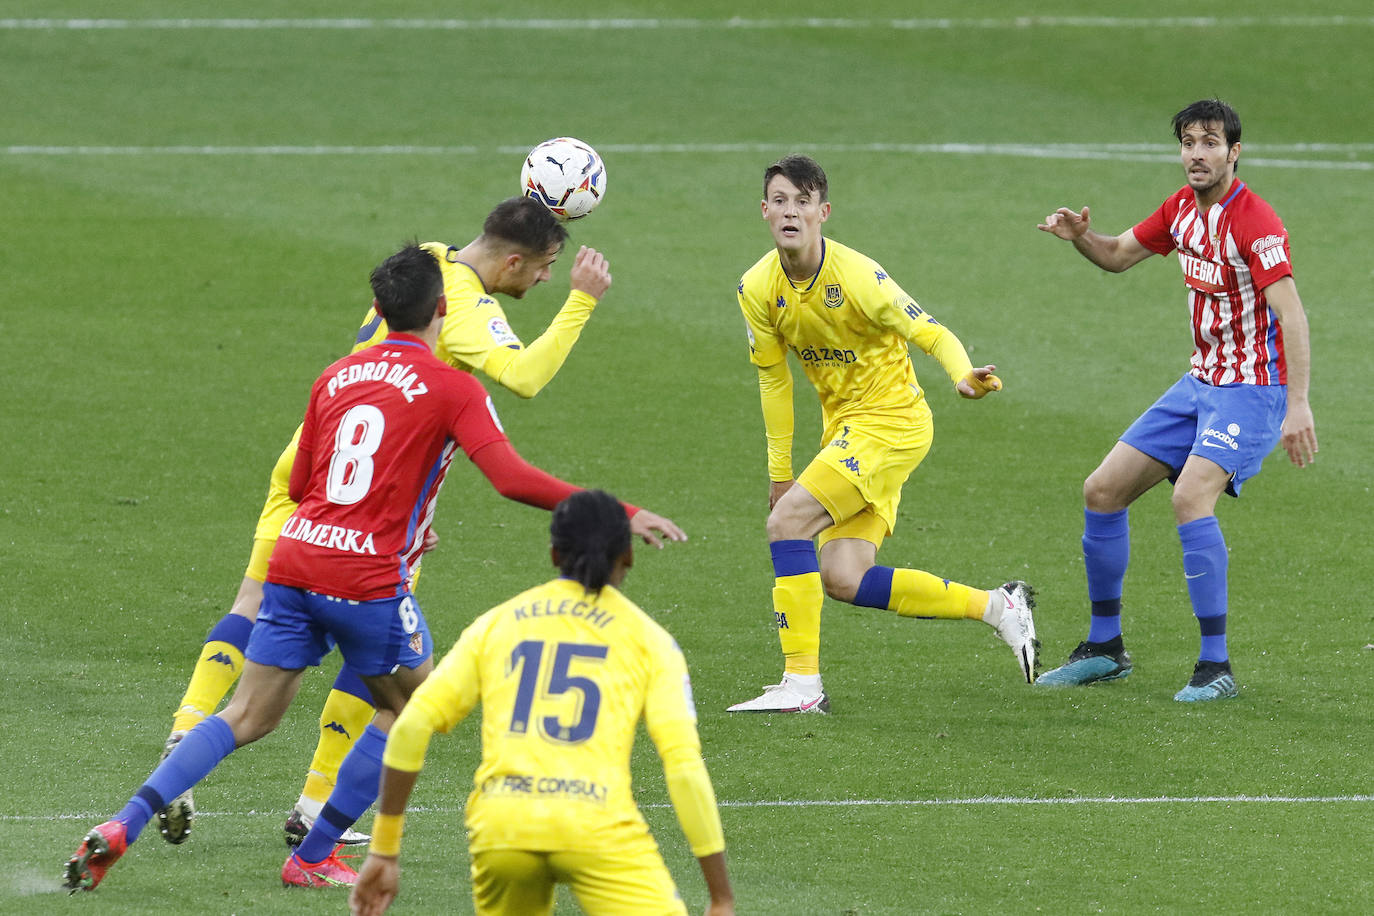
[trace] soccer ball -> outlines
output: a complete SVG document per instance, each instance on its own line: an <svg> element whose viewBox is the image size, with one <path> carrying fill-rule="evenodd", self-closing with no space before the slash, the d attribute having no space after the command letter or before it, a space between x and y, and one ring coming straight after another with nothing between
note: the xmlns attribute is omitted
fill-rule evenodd
<svg viewBox="0 0 1374 916"><path fill-rule="evenodd" d="M591 146L574 138L562 137L541 142L526 155L521 172L522 195L541 200L559 220L579 219L589 214L603 198L606 190L606 168L601 158Z"/></svg>

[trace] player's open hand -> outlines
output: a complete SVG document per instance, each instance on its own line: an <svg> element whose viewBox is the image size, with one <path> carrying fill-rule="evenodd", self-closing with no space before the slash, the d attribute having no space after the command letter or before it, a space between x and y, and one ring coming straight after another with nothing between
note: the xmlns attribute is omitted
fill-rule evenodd
<svg viewBox="0 0 1374 916"><path fill-rule="evenodd" d="M1313 462L1318 449L1311 409L1306 403L1288 404L1287 412L1281 427L1281 443L1293 464L1299 467L1304 467Z"/></svg>
<svg viewBox="0 0 1374 916"><path fill-rule="evenodd" d="M607 260L599 251L582 245L574 259L570 274L571 288L584 292L596 299L602 298L611 285L612 278Z"/></svg>
<svg viewBox="0 0 1374 916"><path fill-rule="evenodd" d="M791 488L795 482L795 478L783 481L770 481L769 504L770 511L776 506L778 502Z"/></svg>
<svg viewBox="0 0 1374 916"><path fill-rule="evenodd" d="M641 508L630 520L631 534L641 537L645 542L658 549L663 547L663 539L674 541L685 541L688 536L671 520Z"/></svg>
<svg viewBox="0 0 1374 916"><path fill-rule="evenodd" d="M979 399L991 392L1002 390L1002 382L998 377L992 374L996 368L995 364L986 366L972 368L956 385L956 391L963 397L967 399Z"/></svg>
<svg viewBox="0 0 1374 916"><path fill-rule="evenodd" d="M439 541L439 535L431 528L426 530L423 539L421 547L421 555L425 554L435 549Z"/></svg>
<svg viewBox="0 0 1374 916"><path fill-rule="evenodd" d="M359 874L359 878L349 897L349 905L352 916L382 916L396 897L399 887L399 865L397 857L369 854Z"/></svg>
<svg viewBox="0 0 1374 916"><path fill-rule="evenodd" d="M1049 232L1062 239L1072 241L1084 235L1090 226L1089 208L1085 207L1078 213L1062 207L1045 218L1045 222L1038 224L1037 228L1043 231Z"/></svg>

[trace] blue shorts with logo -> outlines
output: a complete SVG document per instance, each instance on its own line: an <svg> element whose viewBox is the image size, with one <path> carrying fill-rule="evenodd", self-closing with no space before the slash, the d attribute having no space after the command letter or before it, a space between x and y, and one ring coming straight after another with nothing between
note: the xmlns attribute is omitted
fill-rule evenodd
<svg viewBox="0 0 1374 916"><path fill-rule="evenodd" d="M1182 377L1124 432L1119 439L1173 469L1169 479L1175 481L1189 455L1197 455L1213 462L1232 475L1226 493L1238 497L1243 482L1259 472L1262 462L1279 441L1286 410L1287 386L1239 384L1212 387L1189 373Z"/></svg>
<svg viewBox="0 0 1374 916"><path fill-rule="evenodd" d="M289 669L316 666L335 644L351 667L364 677L392 674L398 667L415 668L433 653L432 636L418 604L411 594L370 601L354 601L330 596L266 581L263 588L263 600L244 655L255 663Z"/></svg>

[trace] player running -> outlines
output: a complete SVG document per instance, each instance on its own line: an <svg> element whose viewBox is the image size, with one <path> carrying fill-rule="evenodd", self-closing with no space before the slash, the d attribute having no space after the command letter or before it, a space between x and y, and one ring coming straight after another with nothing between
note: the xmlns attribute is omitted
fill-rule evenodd
<svg viewBox="0 0 1374 916"><path fill-rule="evenodd" d="M350 901L355 916L381 916L399 891L399 857L405 809L434 731L447 732L481 704L483 756L466 806L466 825L472 860L472 891L477 914L551 914L556 883L567 883L586 914L687 912L632 793L630 759L637 723L642 718L663 762L670 797L710 892L709 916L730 916L734 904L724 858L724 839L710 779L702 758L686 664L671 636L618 590L633 560L630 532L621 504L603 491L575 492L555 509L551 524L551 557L561 575L488 611L470 625L411 700L389 736L374 840Z"/></svg>
<svg viewBox="0 0 1374 916"><path fill-rule="evenodd" d="M332 364L313 387L290 476L289 495L299 505L283 527L268 567L263 604L247 646L245 672L228 706L190 730L117 815L91 830L65 868L65 887L92 890L166 801L192 787L232 751L273 731L294 697L305 666L316 665L335 643L366 685L378 709L341 765L337 784L319 819L281 871L284 884L311 887L340 883L354 873L337 859L334 842L376 798L386 732L412 692L432 668L432 640L424 617L409 588L410 565L431 524L438 493L456 450L460 447L500 493L510 499L550 509L577 489L526 463L509 445L481 383L439 360L433 353L447 306L440 267L428 251L410 245L377 267L371 278L378 309L392 330L383 342ZM673 540L686 538L671 521L629 507L630 515ZM325 855L311 851L328 842Z"/></svg>
<svg viewBox="0 0 1374 916"><path fill-rule="evenodd" d="M578 251L570 272L571 293L545 332L526 347L513 331L495 294L519 298L548 277L567 239L567 230L545 207L528 198L511 198L496 206L486 218L481 235L460 249L437 242L423 245L441 267L449 309L435 349L440 359L468 372L481 372L522 397L533 397L553 378L568 356L597 303L612 283L605 256L585 246ZM176 712L164 752L164 758L187 731L217 708L243 668L243 653L261 601L268 560L285 521L297 507L286 491L300 429L274 465L266 501L256 528L251 558L231 609L210 631ZM286 841L294 846L307 833L332 790L341 760L374 713L371 697L357 674L344 664L320 714L320 736L303 790L284 827ZM188 792L157 813L162 836L172 844L187 840L194 815L193 798ZM368 309L352 352L368 347L384 339L389 329L375 309ZM342 840L350 846L367 842L368 836L351 830ZM438 539L432 534L419 550L429 550ZM418 556L411 567L418 577Z"/></svg>
<svg viewBox="0 0 1374 916"><path fill-rule="evenodd" d="M1238 695L1226 643L1229 555L1214 511L1222 492L1235 497L1277 442L1282 444L1293 464L1302 467L1311 462L1318 448L1308 399L1310 355L1307 319L1292 276L1287 231L1271 207L1235 176L1241 149L1241 123L1232 107L1216 99L1191 103L1172 119L1188 184L1173 194L1148 218L1117 236L1105 236L1090 228L1089 210L1059 209L1037 227L1069 242L1084 256L1107 271L1122 272L1155 253L1165 255L1176 250L1187 290L1194 345L1189 371L1128 428L1084 484L1085 524L1082 540L1091 609L1089 633L1063 665L1040 676L1038 686L1069 686L1126 678L1133 668L1122 639L1121 601L1129 554L1128 506L1166 478L1174 484L1172 504L1182 545L1184 575L1201 634L1200 653L1190 680L1173 698L1183 702L1209 701Z"/></svg>
<svg viewBox="0 0 1374 916"><path fill-rule="evenodd" d="M766 435L771 509L766 525L775 575L773 606L784 657L784 678L755 699L729 707L733 712L825 712L829 705L819 670L820 620L824 595L859 606L890 609L905 617L982 619L1012 648L1024 679L1032 680L1037 662L1032 589L1018 580L986 592L918 570L876 565L876 551L893 529L903 485L928 452L932 441L931 413L912 367L907 345L914 344L939 362L962 398L978 399L1002 387L992 365L973 367L961 342L903 291L875 261L821 235L831 210L825 173L813 159L794 154L765 169L762 210L776 247L746 272L737 290L750 342L750 358L758 371ZM793 427L792 380L785 356L790 348L820 397L824 433L820 452L795 480L791 460Z"/></svg>

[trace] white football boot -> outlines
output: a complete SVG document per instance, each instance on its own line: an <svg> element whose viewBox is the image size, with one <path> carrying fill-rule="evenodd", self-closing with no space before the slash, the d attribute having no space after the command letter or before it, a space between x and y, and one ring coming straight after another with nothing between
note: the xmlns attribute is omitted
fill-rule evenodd
<svg viewBox="0 0 1374 916"><path fill-rule="evenodd" d="M815 688L798 682L793 675L784 674L781 683L765 686L763 694L757 698L730 706L727 711L734 712L826 713L829 709L829 699L822 687L817 676Z"/></svg>

